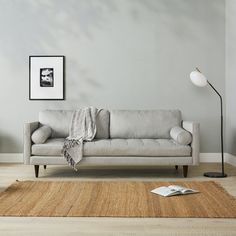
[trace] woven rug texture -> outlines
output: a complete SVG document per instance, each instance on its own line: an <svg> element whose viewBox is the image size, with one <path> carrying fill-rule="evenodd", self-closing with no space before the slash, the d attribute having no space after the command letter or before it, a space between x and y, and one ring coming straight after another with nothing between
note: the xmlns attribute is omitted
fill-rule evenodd
<svg viewBox="0 0 236 236"><path fill-rule="evenodd" d="M0 216L13 216L74 217L167 217L176 218L180 217L203 218L236 218L236 199L227 193L220 185L213 181L158 182L156 181L152 182L130 181L17 181L0 194ZM164 197L149 192L153 189L162 186L174 185L180 185L197 190L201 193L178 196Z"/></svg>

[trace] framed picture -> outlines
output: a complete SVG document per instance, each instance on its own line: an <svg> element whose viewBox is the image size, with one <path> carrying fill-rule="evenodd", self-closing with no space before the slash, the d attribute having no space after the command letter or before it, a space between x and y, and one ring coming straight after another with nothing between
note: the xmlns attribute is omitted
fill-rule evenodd
<svg viewBox="0 0 236 236"><path fill-rule="evenodd" d="M56 55L57 56L29 56L29 100L64 100L64 62L65 57Z"/></svg>

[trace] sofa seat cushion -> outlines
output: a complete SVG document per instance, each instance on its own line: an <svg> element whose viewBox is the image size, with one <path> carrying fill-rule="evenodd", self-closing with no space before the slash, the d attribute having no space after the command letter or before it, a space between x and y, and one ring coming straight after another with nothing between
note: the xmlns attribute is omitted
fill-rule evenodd
<svg viewBox="0 0 236 236"><path fill-rule="evenodd" d="M45 143L41 144L33 144L32 147L32 154L34 155L51 156L61 156L62 154L62 149L64 142L65 139L63 138L54 138L52 139L48 139Z"/></svg>
<svg viewBox="0 0 236 236"><path fill-rule="evenodd" d="M174 140L170 139L100 139L84 143L84 156L191 156L191 147L188 145L183 145L177 144ZM32 155L53 156L57 156L62 155L61 151L63 146L64 139L49 139L43 144L32 144Z"/></svg>

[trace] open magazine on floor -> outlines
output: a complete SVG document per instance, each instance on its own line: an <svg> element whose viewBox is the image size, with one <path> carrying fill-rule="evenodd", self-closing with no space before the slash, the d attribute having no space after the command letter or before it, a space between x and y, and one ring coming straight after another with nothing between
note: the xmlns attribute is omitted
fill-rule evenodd
<svg viewBox="0 0 236 236"><path fill-rule="evenodd" d="M150 191L152 192L152 193L160 195L166 197L177 195L183 195L187 194L198 193L199 191L188 188L186 188L182 186L175 185L171 185L169 186L164 186L156 188Z"/></svg>

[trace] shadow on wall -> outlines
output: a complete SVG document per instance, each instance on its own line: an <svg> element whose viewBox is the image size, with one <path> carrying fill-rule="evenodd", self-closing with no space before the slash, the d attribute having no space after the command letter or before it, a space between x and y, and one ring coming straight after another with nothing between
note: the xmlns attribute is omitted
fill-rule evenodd
<svg viewBox="0 0 236 236"><path fill-rule="evenodd" d="M9 67L15 68L18 72L24 68L23 73L17 75L24 81L28 83L28 55L50 55L61 54L66 56L66 93L67 103L63 102L60 103L56 102L51 103L54 107L58 105L67 107L76 102L81 106L90 104L90 95L92 90L101 87L98 81L89 73L90 69L80 64L76 50L73 46L77 45L82 37L88 40L93 40L93 30L102 30L108 21L107 16L117 10L116 7L112 1L69 0L67 1L62 0L36 1L23 0L19 1L0 2L0 26L1 30L0 45L1 57L10 65ZM19 43L14 43L17 37ZM68 46L71 47L68 51ZM15 77L14 72L12 76Z"/></svg>
<svg viewBox="0 0 236 236"><path fill-rule="evenodd" d="M220 1L190 0L128 0L124 1L116 0L99 0L95 1L89 0L58 0L38 1L23 0L19 1L0 2L0 20L1 32L0 45L3 45L0 51L6 57L12 60L22 61L22 52L25 52L27 56L33 53L47 54L53 52L60 52L64 48L61 44L63 38L72 38L78 41L82 38L94 40L94 30L109 30L109 20L116 14L125 10L130 14L131 18L137 22L143 21L143 12L146 16L146 10L150 14L157 14L165 26L177 34L181 37L190 36L190 31L192 34L196 31L192 27L193 16L198 14L192 14L197 11L204 12L204 4L209 4L214 12L219 10L219 13L224 14ZM181 27L173 24L175 18L182 22ZM201 13L198 19L200 27L206 19L200 17ZM17 37L18 43L14 43ZM10 31L8 29L15 29Z"/></svg>
<svg viewBox="0 0 236 236"><path fill-rule="evenodd" d="M129 15L132 22L139 24L143 21L147 21L147 16L156 14L166 29L175 34L180 38L185 39L189 38L198 40L199 35L204 35L205 31L209 31L209 26L204 24L205 20L203 16L210 14L200 14L206 10L202 6L207 4L212 7L205 7L215 12L218 11L223 14L221 1L213 0L209 1L203 0L124 0L62 0L35 1L27 0L0 2L0 26L1 30L0 45L0 58L8 61L12 68L25 68L23 75L18 75L19 77L27 78L28 68L28 56L34 54L62 54L66 56L66 97L68 102L61 102L60 107L64 106L67 107L79 102L81 106L90 104L93 100L93 89L102 89L102 85L98 81L96 75L92 75L92 69L87 66L82 65L83 59L79 59L79 51L74 48L81 40L94 41L96 44L96 31L105 31L109 32L110 22L115 16L118 20L123 16L124 12ZM118 29L122 35L122 26ZM54 107L60 103L54 102ZM192 28L193 20L195 28ZM194 12L199 11L199 15ZM170 66L174 69L174 64ZM156 37L162 37L157 34ZM26 78L25 83L29 81ZM178 23L174 22L178 19ZM23 62L22 58L26 58Z"/></svg>
<svg viewBox="0 0 236 236"><path fill-rule="evenodd" d="M81 107L92 105L92 101L94 101L93 95L93 91L100 89L102 89L102 85L94 78L90 74L89 70L84 67L77 62L77 61L72 58L68 58L70 59L66 59L66 72L66 76L65 81L66 79L65 88L65 95L66 101L59 101L57 102L53 101L52 104L53 109L77 109ZM43 109L47 109L48 108L48 104L44 103L43 105Z"/></svg>
<svg viewBox="0 0 236 236"><path fill-rule="evenodd" d="M28 56L34 54L63 54L68 59L66 63L66 97L69 98L71 103L80 101L81 105L88 104L92 101L93 89L101 89L101 85L95 75L91 75L92 69L81 64L83 58L79 60L79 51L74 47L79 44L80 40L94 41L96 44L96 31L109 31L110 23L114 18L120 19L124 14L124 12L130 16L130 21L140 24L143 21L150 21L153 19L160 21L164 27L179 37L177 38L200 40L196 37L200 37L210 30L205 17L211 14L211 12L218 12L223 15L222 0L149 0L66 0L41 0L37 1L25 0L19 1L0 1L0 26L1 30L0 45L0 61L8 61L10 68L15 68L12 77L18 76L21 79L15 83L24 84L27 88L28 78ZM148 18L149 15L159 16L156 18ZM210 28L212 31L217 30L218 26ZM168 64L174 69L176 65L171 65L171 59ZM122 26L118 29L122 35ZM24 68L23 74L18 73ZM206 15L203 11L209 11ZM156 37L163 37L157 34ZM80 81L78 84L78 77Z"/></svg>
<svg viewBox="0 0 236 236"><path fill-rule="evenodd" d="M73 58L69 58L68 60L67 75L71 79L67 81L66 89L67 93L70 98L70 102L75 103L73 102L79 101L82 106L84 106L90 104L95 99L92 99L93 90L101 89L102 86L96 78L93 78L90 71Z"/></svg>
<svg viewBox="0 0 236 236"><path fill-rule="evenodd" d="M177 36L185 40L190 37L199 38L202 36L198 31L206 32L209 30L207 26L203 28L206 18L201 16L207 15L212 13L208 11L208 14L203 14L210 9L213 13L218 12L218 15L224 16L224 8L222 8L222 1L218 0L219 1L209 0L211 1L201 0L196 1L194 0L157 0L137 0L135 1L130 1L132 5L130 12L134 19L139 20L142 18L141 9L145 8L151 14L158 14L163 24L164 25ZM211 7L202 7L207 5ZM197 11L200 14L196 14ZM178 24L180 20L181 24ZM197 27L200 26L200 28Z"/></svg>
<svg viewBox="0 0 236 236"><path fill-rule="evenodd" d="M208 66L216 66L208 59L215 58L205 51L201 54L202 43L206 46L203 50L212 43L218 46L217 42L219 34L213 32L223 28L217 24L218 16L224 13L223 0L91 0L23 0L19 1L13 0L0 1L0 27L1 31L0 46L1 77L8 79L0 88L3 103L8 99L11 106L3 106L6 111L11 107L15 107L15 99L20 106L25 107L25 112L19 120L19 124L23 120L43 109L72 109L88 105L96 105L96 96L105 94L101 102L106 107L106 101L109 106L144 107L152 100L149 107L169 105L169 101L165 103L166 87L170 87L167 80L163 82L163 88L156 89L158 82L155 78L159 75L165 75L167 70L171 68L173 77L172 81L177 81L173 75L186 76L182 72L186 70L186 64L190 65L195 62L191 59L193 53L200 51L198 58L203 65L204 59L209 62ZM66 56L66 101L28 102L28 55L47 54L61 54ZM89 58L86 53L91 50L91 45L95 45L95 49L101 46L100 50L105 52L117 46L115 40L106 45L97 43L98 35L109 38L112 28L115 37L125 33L124 37L117 38L123 40L117 50L123 50L120 54L121 61L111 56L111 60L101 61L99 57L92 62L97 66L92 68L91 62L96 51L92 52ZM0 141L0 148L2 152L9 147L20 150L20 132L14 133L22 127L15 125L12 130L12 137L0 133L2 137ZM116 78L117 81L111 81L110 77L116 73L115 68L119 68L124 71L119 76L124 78ZM9 100L8 91L11 91L11 86L15 88L14 99ZM186 43L190 43L189 47L193 52L188 51L183 56L181 50L185 49ZM130 83L137 85L137 89L133 86L134 98L130 97ZM137 100L145 87L149 94L145 94L144 99ZM154 65L150 67L142 68L147 58ZM146 87L137 80L147 75ZM148 35L143 37L135 45L135 41L145 30ZM173 51L180 45L176 58L171 58ZM100 65L104 67L99 78L96 70ZM127 53L124 46L128 49L132 48L130 58L125 58ZM112 73L107 73L106 68L111 64ZM127 86L123 97L121 85ZM194 114L198 113L202 117L200 109L196 110ZM18 135L18 143L13 136L17 133ZM179 99L170 103L178 105ZM84 46L83 57L79 52ZM9 113L3 111L6 120ZM168 91L175 92L175 86ZM144 57L137 58L144 53ZM112 95L111 102L107 102ZM110 89L109 94L105 89ZM216 74L220 70L216 68ZM106 84L112 84L112 86L106 86ZM182 107L186 109L188 104ZM125 83L132 78L131 82ZM113 87L113 82L117 86ZM132 64L134 60L138 61Z"/></svg>
<svg viewBox="0 0 236 236"><path fill-rule="evenodd" d="M61 51L61 46L60 44L62 37L73 37L78 40L82 37L86 37L91 40L93 39L93 30L98 29L102 30L105 24L108 20L107 15L117 10L114 1L68 0L67 1L61 0L35 1L25 0L18 1L0 2L0 15L1 35L0 42L3 47L1 47L1 52L3 53L9 58L13 59L22 55L22 52L28 52L29 56L33 52L39 52L42 54L47 54L52 51ZM16 38L18 38L18 44L15 43ZM15 29L10 31L9 29ZM23 58L17 58L21 60Z"/></svg>
<svg viewBox="0 0 236 236"><path fill-rule="evenodd" d="M21 145L17 139L16 137L10 136L5 134L0 131L1 132L0 141L0 153L10 152L9 151L13 153L17 152L21 149Z"/></svg>

